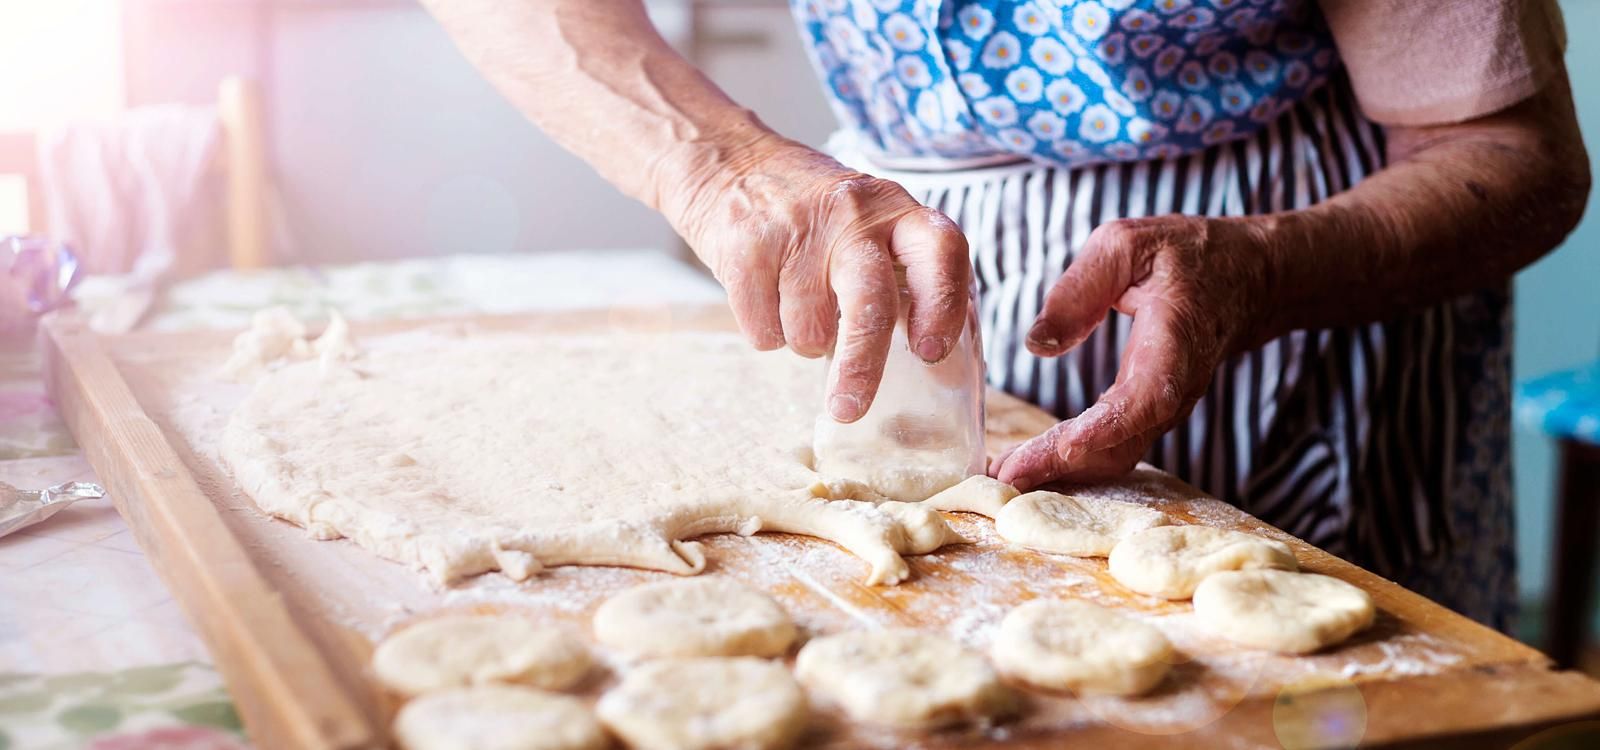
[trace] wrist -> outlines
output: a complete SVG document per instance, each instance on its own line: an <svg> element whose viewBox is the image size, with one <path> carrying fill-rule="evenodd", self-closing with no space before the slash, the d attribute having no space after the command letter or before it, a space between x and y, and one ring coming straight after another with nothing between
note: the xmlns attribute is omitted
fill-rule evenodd
<svg viewBox="0 0 1600 750"><path fill-rule="evenodd" d="M648 196L645 202L665 215L680 231L693 207L701 204L705 198L725 189L775 148L771 143L784 140L771 131L750 111L731 106L729 111L717 117L710 123L689 129L680 129L647 169Z"/></svg>
<svg viewBox="0 0 1600 750"><path fill-rule="evenodd" d="M1245 298L1245 322L1232 346L1233 351L1252 350L1285 333L1282 312L1292 303L1293 293L1287 258L1288 250L1300 241L1293 238L1301 229L1294 211L1235 219L1249 249Z"/></svg>

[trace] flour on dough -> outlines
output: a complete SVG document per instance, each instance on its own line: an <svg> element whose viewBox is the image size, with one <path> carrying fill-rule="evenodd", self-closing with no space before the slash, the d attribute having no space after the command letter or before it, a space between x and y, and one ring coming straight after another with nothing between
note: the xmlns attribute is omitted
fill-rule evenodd
<svg viewBox="0 0 1600 750"><path fill-rule="evenodd" d="M994 663L1004 674L1041 688L1116 695L1139 695L1156 686L1169 670L1175 652L1160 630L1136 619L1085 601L1033 600L1012 609L1001 622L990 651Z"/></svg>
<svg viewBox="0 0 1600 750"><path fill-rule="evenodd" d="M624 591L605 601L595 612L593 622L595 637L603 645L640 657L737 656L777 657L785 653L796 638L796 629L788 614L770 597L735 580L718 576L650 582Z"/></svg>
<svg viewBox="0 0 1600 750"><path fill-rule="evenodd" d="M611 746L603 729L582 701L573 697L520 687L500 685L480 685L433 692L407 702L398 712L393 727L396 738L404 750L599 750Z"/></svg>
<svg viewBox="0 0 1600 750"><path fill-rule="evenodd" d="M1004 505L996 517L996 532L1009 542L1042 551L1082 557L1105 557L1120 540L1138 531L1171 523L1167 514L1139 504L1089 497L1075 497L1047 491L1034 491L1019 496Z"/></svg>
<svg viewBox="0 0 1600 750"><path fill-rule="evenodd" d="M649 662L628 672L619 685L601 697L596 709L603 722L630 747L681 750L718 750L729 747L744 750L774 750L792 746L807 723L807 706L804 694L784 664L746 657L670 659Z"/></svg>
<svg viewBox="0 0 1600 750"><path fill-rule="evenodd" d="M293 362L265 375L228 421L221 455L246 493L266 512L303 526L319 539L346 537L384 557L420 566L441 582L496 569L519 581L552 564L624 565L692 575L705 566L702 546L687 539L707 533L770 530L817 536L837 543L869 563L868 583L896 583L910 573L901 555L927 551L931 541L955 538L935 512L880 508L860 482L826 481L804 463L823 380L821 365L783 352L755 353L736 335L692 332L639 335L576 336L458 331L396 336L364 343L357 368Z"/></svg>
<svg viewBox="0 0 1600 750"><path fill-rule="evenodd" d="M1013 486L984 475L975 475L928 498L923 504L936 510L974 513L993 518L997 517L1006 504L1020 494Z"/></svg>
<svg viewBox="0 0 1600 750"><path fill-rule="evenodd" d="M559 627L541 624L517 615L442 615L411 625L386 638L374 652L372 664L375 675L387 688L412 695L448 687L495 682L515 682L553 690L565 689L580 680L592 667L592 658L586 647L574 635Z"/></svg>
<svg viewBox="0 0 1600 750"><path fill-rule="evenodd" d="M1194 592L1194 609L1199 622L1211 633L1241 645L1293 654L1309 653L1341 642L1372 624L1375 617L1374 603L1366 592L1346 582L1327 576L1268 569L1216 573L1203 580Z"/></svg>
<svg viewBox="0 0 1600 750"><path fill-rule="evenodd" d="M893 629L847 632L810 641L797 655L795 673L808 688L829 697L857 721L907 728L930 728L975 721L981 722L1015 713L1018 697L1004 685L983 657L952 640L911 630Z"/></svg>
<svg viewBox="0 0 1600 750"><path fill-rule="evenodd" d="M1137 592L1169 599L1188 599L1203 579L1212 574L1228 570L1271 568L1293 571L1298 569L1297 561L1291 549L1284 543L1246 533L1197 525L1155 527L1138 532L1118 543L1110 552L1108 572L1119 582Z"/></svg>

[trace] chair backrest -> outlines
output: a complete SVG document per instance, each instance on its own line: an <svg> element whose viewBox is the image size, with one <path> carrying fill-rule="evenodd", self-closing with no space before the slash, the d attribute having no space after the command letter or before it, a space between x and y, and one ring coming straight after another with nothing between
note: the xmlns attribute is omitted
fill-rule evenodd
<svg viewBox="0 0 1600 750"><path fill-rule="evenodd" d="M270 265L272 238L270 212L272 189L266 160L261 97L256 82L240 77L230 77L223 80L219 88L217 107L223 138L216 166L225 176L225 237L230 263L237 268L255 268ZM35 134L31 133L0 133L0 176L20 176L25 184L27 231L46 232L45 207L40 185Z"/></svg>

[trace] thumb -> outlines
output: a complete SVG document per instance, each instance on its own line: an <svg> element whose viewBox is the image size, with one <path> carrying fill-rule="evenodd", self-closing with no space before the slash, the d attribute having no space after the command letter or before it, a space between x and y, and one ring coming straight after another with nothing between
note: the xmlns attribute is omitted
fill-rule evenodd
<svg viewBox="0 0 1600 750"><path fill-rule="evenodd" d="M1079 254L1046 295L1043 308L1028 335L1026 343L1029 350L1039 356L1058 356L1078 345L1092 333L1123 294L1135 281L1137 244L1135 240L1136 231L1121 223L1113 222L1099 227L1090 235Z"/></svg>

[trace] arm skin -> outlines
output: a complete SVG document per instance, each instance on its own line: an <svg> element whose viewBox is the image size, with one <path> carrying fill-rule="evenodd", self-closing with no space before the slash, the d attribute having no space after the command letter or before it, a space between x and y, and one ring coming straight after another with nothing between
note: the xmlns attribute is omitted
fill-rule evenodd
<svg viewBox="0 0 1600 750"><path fill-rule="evenodd" d="M965 319L970 270L964 236L948 218L915 202L899 185L849 170L830 158L773 133L667 45L651 24L640 0L423 0L468 57L524 115L625 193L662 212L728 291L730 304L743 332L758 349L789 347L805 357L835 354L828 387L830 413L840 421L855 421L868 410L880 379L899 305L894 266L904 266L910 293L909 338L921 359L937 362L949 353Z"/></svg>
<svg viewBox="0 0 1600 750"><path fill-rule="evenodd" d="M1564 71L1532 98L1502 111L1455 125L1387 128L1388 166L1340 194L1307 209L1259 216L1224 218L1171 216L1115 221L1093 231L1078 259L1052 289L1027 342L1032 352L1055 357L1082 342L1113 308L1135 317L1117 381L1090 409L1006 454L993 468L998 477L1025 489L1050 480L1093 481L1129 471L1153 441L1188 414L1224 358L1298 329L1350 326L1391 318L1502 282L1558 245L1580 219L1591 184L1587 160Z"/></svg>

